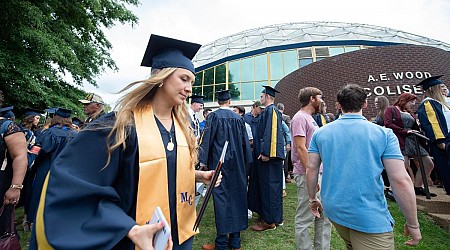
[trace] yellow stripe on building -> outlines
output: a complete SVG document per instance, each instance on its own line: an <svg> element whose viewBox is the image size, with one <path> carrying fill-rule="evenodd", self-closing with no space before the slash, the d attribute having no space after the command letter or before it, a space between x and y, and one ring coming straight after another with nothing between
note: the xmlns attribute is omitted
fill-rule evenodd
<svg viewBox="0 0 450 250"><path fill-rule="evenodd" d="M440 126L435 112L429 101L427 101L424 103L426 114L430 123L432 127L432 129L435 135L435 139L441 139L445 138L444 134Z"/></svg>
<svg viewBox="0 0 450 250"><path fill-rule="evenodd" d="M46 198L46 194L50 172L49 172L46 177L41 193L40 201L36 217L36 237L38 248L39 249L47 250L51 250L53 249L48 242L45 234L44 217L44 210Z"/></svg>
<svg viewBox="0 0 450 250"><path fill-rule="evenodd" d="M273 110L272 114L272 118L271 135L270 153L270 157L276 157L277 139L277 115L276 110Z"/></svg>

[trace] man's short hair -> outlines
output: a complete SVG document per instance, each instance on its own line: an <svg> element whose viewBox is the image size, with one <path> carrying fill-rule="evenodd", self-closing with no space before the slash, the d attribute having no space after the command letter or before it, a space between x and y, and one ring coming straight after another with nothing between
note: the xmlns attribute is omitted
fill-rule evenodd
<svg viewBox="0 0 450 250"><path fill-rule="evenodd" d="M277 105L277 109L280 110L284 110L285 109L285 105L282 103L278 103Z"/></svg>
<svg viewBox="0 0 450 250"><path fill-rule="evenodd" d="M235 106L232 108L236 108L239 112L240 115L245 114L245 110L244 106Z"/></svg>
<svg viewBox="0 0 450 250"><path fill-rule="evenodd" d="M212 111L212 109L210 108L205 108L203 111L203 115L206 115L207 113Z"/></svg>
<svg viewBox="0 0 450 250"><path fill-rule="evenodd" d="M364 89L358 85L354 84L349 84L345 86L338 92L337 97L337 99L342 108L342 111L347 113L348 112L359 112L362 108L367 98L367 95Z"/></svg>
<svg viewBox="0 0 450 250"><path fill-rule="evenodd" d="M230 99L222 101L218 101L218 104L221 105L227 104Z"/></svg>
<svg viewBox="0 0 450 250"><path fill-rule="evenodd" d="M322 91L317 88L313 87L305 87L300 90L298 95L298 99L301 105L301 107L304 107L308 105L310 101L310 97L314 97L314 98L318 95L322 95Z"/></svg>

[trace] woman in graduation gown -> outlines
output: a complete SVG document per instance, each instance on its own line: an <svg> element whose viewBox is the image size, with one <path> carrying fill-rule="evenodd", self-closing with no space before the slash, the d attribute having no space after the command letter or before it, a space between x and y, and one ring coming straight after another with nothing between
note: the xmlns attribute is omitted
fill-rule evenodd
<svg viewBox="0 0 450 250"><path fill-rule="evenodd" d="M135 82L127 86L123 91L135 87L119 100L116 113L107 114L91 123L67 145L54 162L44 184L35 224L35 237L39 249L136 249L153 249L153 235L163 227L163 223L149 224L156 207L160 207L171 229L171 236L167 249L192 249L193 236L197 233L193 229L196 216L194 200L195 194L195 181L201 181L209 184L214 171L195 171L194 164L197 158L196 151L196 140L189 126L189 119L185 101L191 92L195 76L191 60L200 47L200 45L159 36L152 35L141 65L153 67L150 79ZM31 242L31 249L36 249L36 244Z"/></svg>
<svg viewBox="0 0 450 250"><path fill-rule="evenodd" d="M33 224L39 202L43 185L48 172L52 163L69 141L73 139L78 132L72 128L72 123L70 118L71 114L71 111L63 108L58 108L54 116L51 120L50 127L42 132L36 139L36 144L41 146L30 172L32 180L32 191L28 213L28 220Z"/></svg>
<svg viewBox="0 0 450 250"><path fill-rule="evenodd" d="M434 159L435 167L446 191L446 195L450 195L450 159L449 155L450 134L450 107L446 102L444 97L442 94L441 86L443 83L439 78L443 76L435 76L425 79L417 85L421 85L425 92L426 97L418 107L417 113L421 127L425 134L430 140L429 144L430 154Z"/></svg>

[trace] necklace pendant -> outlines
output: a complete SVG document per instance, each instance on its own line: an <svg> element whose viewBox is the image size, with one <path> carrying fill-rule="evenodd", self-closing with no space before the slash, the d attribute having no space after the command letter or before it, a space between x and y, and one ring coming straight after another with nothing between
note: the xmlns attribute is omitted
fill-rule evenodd
<svg viewBox="0 0 450 250"><path fill-rule="evenodd" d="M166 148L168 149L166 150L172 151L174 148L174 144L171 142L168 143Z"/></svg>

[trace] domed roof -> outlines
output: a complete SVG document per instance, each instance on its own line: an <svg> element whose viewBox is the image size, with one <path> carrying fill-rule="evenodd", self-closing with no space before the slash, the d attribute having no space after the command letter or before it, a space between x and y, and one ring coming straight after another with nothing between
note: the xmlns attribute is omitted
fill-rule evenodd
<svg viewBox="0 0 450 250"><path fill-rule="evenodd" d="M347 45L363 45L374 46L398 44L405 44L424 45L436 47L450 52L450 44L410 33L383 27L364 24L336 22L298 22L296 23L289 23L272 25L248 30L225 37L219 39L202 46L193 60L195 67L204 69L209 66L238 58L270 51L274 51L301 47L320 46Z"/></svg>

